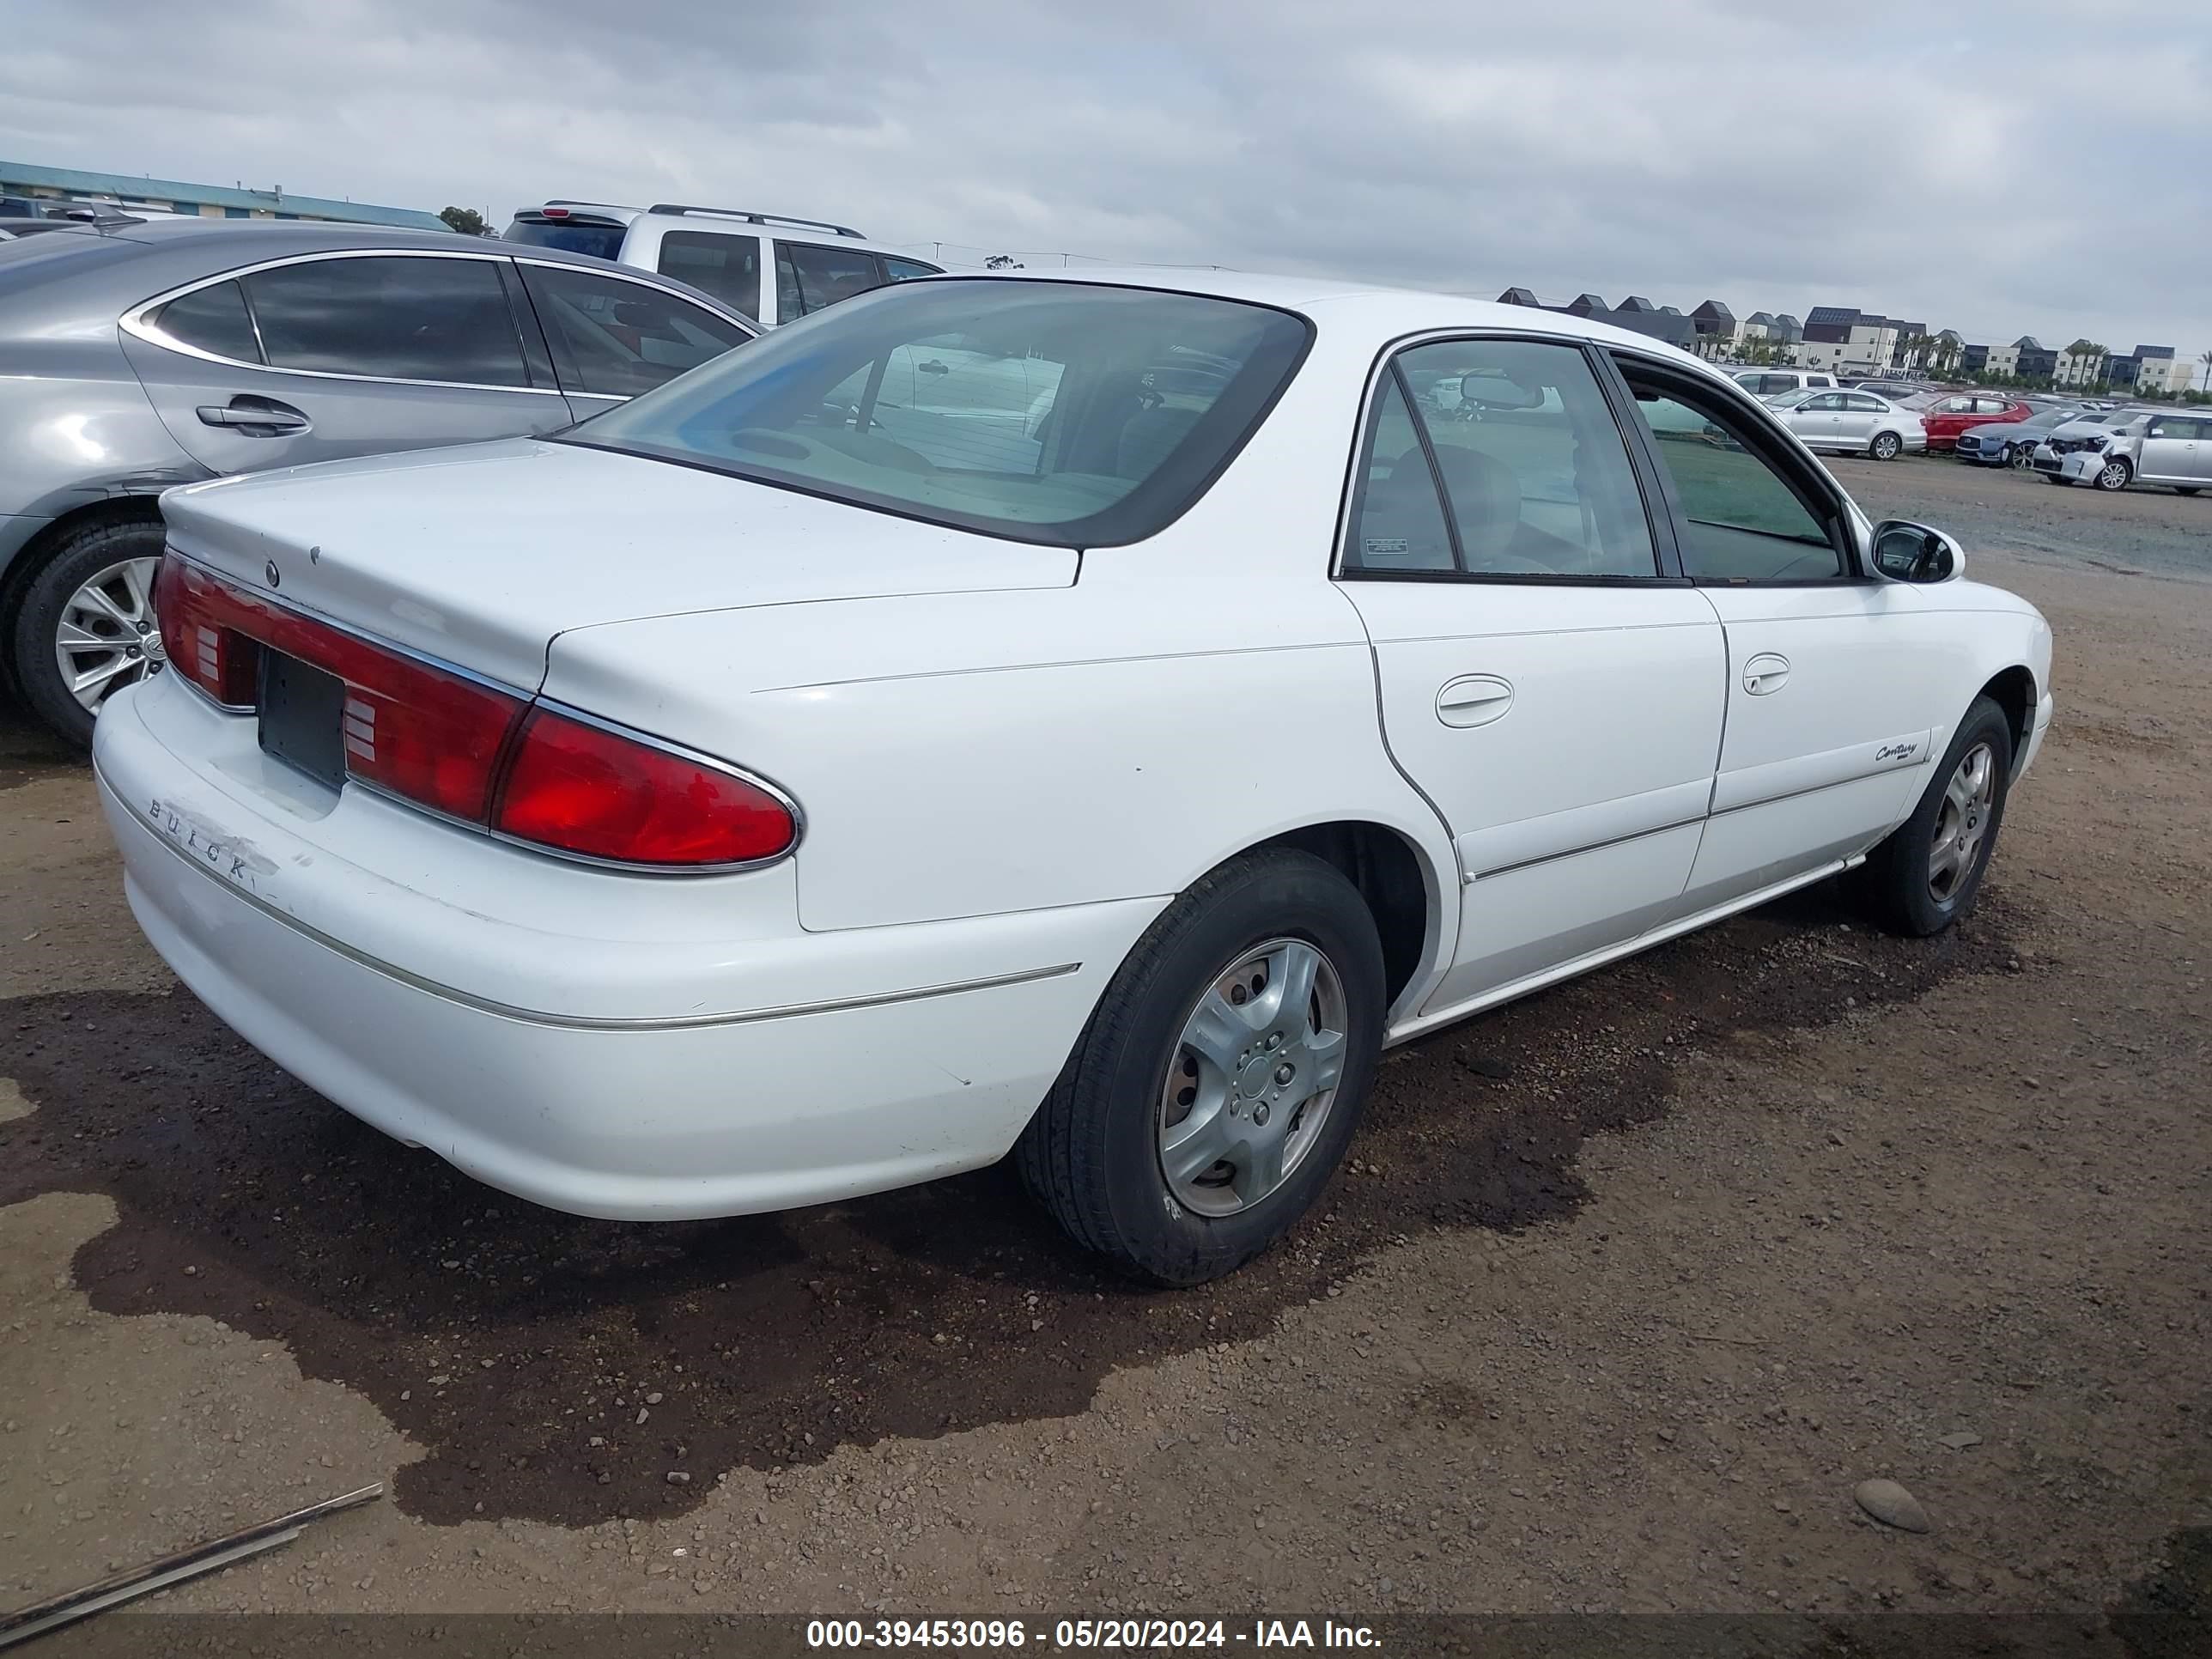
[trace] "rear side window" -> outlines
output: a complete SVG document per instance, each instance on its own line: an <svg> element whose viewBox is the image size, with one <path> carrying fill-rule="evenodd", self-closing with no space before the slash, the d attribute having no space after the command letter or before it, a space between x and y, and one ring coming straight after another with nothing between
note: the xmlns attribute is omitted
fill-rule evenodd
<svg viewBox="0 0 2212 1659"><path fill-rule="evenodd" d="M741 326L656 287L581 268L526 263L519 269L554 354L562 390L591 395L627 398L656 388L681 373L715 358L750 337Z"/></svg>
<svg viewBox="0 0 2212 1659"><path fill-rule="evenodd" d="M876 256L862 251L818 245L779 241L777 245L778 320L786 322L884 284L884 278Z"/></svg>
<svg viewBox="0 0 2212 1659"><path fill-rule="evenodd" d="M659 271L710 295L751 318L760 315L760 240L755 236L701 232L670 232L662 236L658 266Z"/></svg>
<svg viewBox="0 0 2212 1659"><path fill-rule="evenodd" d="M505 240L617 261L626 236L626 227L619 223L580 223L571 221L555 222L517 217L502 234Z"/></svg>
<svg viewBox="0 0 2212 1659"><path fill-rule="evenodd" d="M1847 396L1844 406L1850 410L1860 412L1886 412L1886 405L1881 398L1870 394L1854 393Z"/></svg>
<svg viewBox="0 0 2212 1659"><path fill-rule="evenodd" d="M939 268L915 260L884 256L882 262L888 281L899 282L942 273Z"/></svg>
<svg viewBox="0 0 2212 1659"><path fill-rule="evenodd" d="M1753 417L1714 398L1643 380L1634 363L1621 363L1662 465L1667 469L1681 520L1678 544L1686 574L1698 580L1717 582L1802 581L1844 576L1843 562L1820 520L1772 464L1759 452L1767 442L1749 423Z"/></svg>
<svg viewBox="0 0 2212 1659"><path fill-rule="evenodd" d="M1153 535L1188 508L1244 442L1302 359L1310 332L1302 319L1260 305L1158 290L1066 283L954 280L893 286L771 334L684 380L589 422L574 441L695 465L937 523L1060 547L1115 546Z"/></svg>
<svg viewBox="0 0 2212 1659"><path fill-rule="evenodd" d="M167 303L151 319L156 327L180 343L230 360L252 363L262 362L261 349L238 282L228 280L195 290Z"/></svg>
<svg viewBox="0 0 2212 1659"><path fill-rule="evenodd" d="M1343 564L1346 570L1377 574L1407 571L1448 573L1457 569L1454 547L1433 473L1400 381L1394 374L1384 377L1371 418L1364 470L1354 509Z"/></svg>
<svg viewBox="0 0 2212 1659"><path fill-rule="evenodd" d="M517 332L495 262L485 259L392 255L316 260L258 271L244 278L269 366L378 378L507 387L526 387L528 380Z"/></svg>
<svg viewBox="0 0 2212 1659"><path fill-rule="evenodd" d="M1386 465L1382 487L1369 489L1376 515L1408 512L1419 472L1431 472L1431 489L1441 489L1449 530L1450 567L1467 575L1650 578L1657 574L1656 555L1626 446L1589 362L1577 347L1539 343L1476 339L1424 344L1399 355L1393 369L1420 428L1415 444L1382 456L1379 449L1397 442L1389 411L1378 423L1370 473ZM1347 569L1363 568L1371 543L1388 566L1398 532L1370 526L1364 502L1346 558Z"/></svg>

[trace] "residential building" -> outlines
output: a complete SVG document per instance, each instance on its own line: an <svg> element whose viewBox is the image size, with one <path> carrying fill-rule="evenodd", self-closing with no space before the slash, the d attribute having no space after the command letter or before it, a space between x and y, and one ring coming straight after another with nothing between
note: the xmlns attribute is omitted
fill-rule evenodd
<svg viewBox="0 0 2212 1659"><path fill-rule="evenodd" d="M1769 340L1774 337L1774 318L1771 313L1760 309L1752 313L1742 320L1740 330L1741 337L1748 340Z"/></svg>
<svg viewBox="0 0 2212 1659"><path fill-rule="evenodd" d="M2051 380L2057 373L2058 353L2056 349L2045 348L2032 336L2022 336L2014 344L2015 360L2011 373L2022 379L2033 380Z"/></svg>
<svg viewBox="0 0 2212 1659"><path fill-rule="evenodd" d="M1928 331L1923 322L1897 320L1893 322L1893 341L1889 356L1882 361L1882 367L1893 368L1911 368L1919 367L1924 357L1928 343Z"/></svg>
<svg viewBox="0 0 2212 1659"><path fill-rule="evenodd" d="M1617 309L1607 307L1600 297L1586 292L1565 306L1545 307L1531 289L1518 286L1510 288L1499 295L1498 302L1560 312L1606 323L1688 349L1695 349L1696 334L1691 319L1643 301L1642 308L1632 309L1626 304Z"/></svg>
<svg viewBox="0 0 2212 1659"><path fill-rule="evenodd" d="M1799 319L1790 313L1774 313L1771 327L1771 337L1778 340L1793 344L1802 338L1802 325Z"/></svg>
<svg viewBox="0 0 2212 1659"><path fill-rule="evenodd" d="M2061 386L2083 388L2103 382L2106 378L2106 367L2109 354L2100 348L2077 352L2070 347L2057 352L2052 374L2055 384Z"/></svg>
<svg viewBox="0 0 2212 1659"><path fill-rule="evenodd" d="M1992 348L1986 344L1967 343L1961 346L1959 365L1960 371L1970 377L1990 374L1990 361Z"/></svg>
<svg viewBox="0 0 2212 1659"><path fill-rule="evenodd" d="M2195 381L2196 362L2180 357L2173 347L2137 344L2132 357L2137 365L2133 383L2143 392L2170 395L2190 389Z"/></svg>
<svg viewBox="0 0 2212 1659"><path fill-rule="evenodd" d="M2018 341L2008 344L1996 344L1969 349L1978 349L1984 354L1983 367L1985 373L1993 376L2012 376L2018 373L2018 362L2021 347Z"/></svg>
<svg viewBox="0 0 2212 1659"><path fill-rule="evenodd" d="M1689 317L1700 340L1708 343L1707 350L1716 352L1732 350L1740 337L1740 326L1731 309L1722 301L1708 299L1692 310Z"/></svg>
<svg viewBox="0 0 2212 1659"><path fill-rule="evenodd" d="M1626 313L1655 313L1657 308L1650 299L1638 295L1632 295L1623 301L1619 309Z"/></svg>
<svg viewBox="0 0 2212 1659"><path fill-rule="evenodd" d="M431 212L288 194L280 187L264 191L0 161L0 195L112 203L125 209L137 207L204 217L335 221L430 229L446 229L442 221Z"/></svg>

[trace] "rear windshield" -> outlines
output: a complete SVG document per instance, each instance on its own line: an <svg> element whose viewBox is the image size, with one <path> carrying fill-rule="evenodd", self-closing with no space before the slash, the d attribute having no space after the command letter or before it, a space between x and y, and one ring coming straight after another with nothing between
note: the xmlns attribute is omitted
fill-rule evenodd
<svg viewBox="0 0 2212 1659"><path fill-rule="evenodd" d="M627 228L620 224L597 225L517 217L506 229L503 240L614 260L619 257Z"/></svg>
<svg viewBox="0 0 2212 1659"><path fill-rule="evenodd" d="M812 315L578 427L568 441L691 465L1009 538L1071 547L1121 544L1154 535L1190 506L1244 442L1297 368L1310 335L1305 321L1283 311L1218 298L1073 283L933 280L883 288Z"/></svg>

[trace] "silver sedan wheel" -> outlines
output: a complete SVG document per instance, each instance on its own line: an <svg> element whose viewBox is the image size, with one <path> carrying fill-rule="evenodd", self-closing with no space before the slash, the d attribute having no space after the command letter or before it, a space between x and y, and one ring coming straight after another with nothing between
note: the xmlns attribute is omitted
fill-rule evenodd
<svg viewBox="0 0 2212 1659"><path fill-rule="evenodd" d="M1929 894L1940 903L1948 903L1973 872L1990 826L1996 781L1993 752L1987 743L1975 745L1961 758L1948 785L1934 830L1928 872Z"/></svg>
<svg viewBox="0 0 2212 1659"><path fill-rule="evenodd" d="M1335 1097L1347 1050L1347 1004L1339 972L1322 951L1304 940L1279 938L1243 953L1209 985L1188 1014L1163 1082L1158 1121L1158 1161L1175 1200L1200 1215L1227 1216L1257 1204L1280 1188L1317 1142Z"/></svg>
<svg viewBox="0 0 2212 1659"><path fill-rule="evenodd" d="M112 692L158 668L167 659L151 598L159 560L139 556L105 567L78 588L64 605L56 631L55 659L63 680L80 706L94 714Z"/></svg>

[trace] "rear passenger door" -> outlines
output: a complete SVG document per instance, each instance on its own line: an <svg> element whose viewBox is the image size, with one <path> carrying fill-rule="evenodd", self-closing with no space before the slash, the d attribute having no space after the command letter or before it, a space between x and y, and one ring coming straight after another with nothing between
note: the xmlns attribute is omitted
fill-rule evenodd
<svg viewBox="0 0 2212 1659"><path fill-rule="evenodd" d="M657 270L714 297L750 319L761 316L763 239L756 234L717 231L664 231L656 252Z"/></svg>
<svg viewBox="0 0 2212 1659"><path fill-rule="evenodd" d="M1965 712L1936 706L1942 688L1966 674L1960 632L1914 586L1861 575L1848 504L1826 473L1784 443L1762 416L1705 377L1629 353L1617 354L1657 460L1682 568L1725 629L1727 713L1711 809L1681 908L1686 915L1722 905L1863 851L1900 819L1922 786L1939 726ZM1696 416L1728 432L1730 443L1686 442L1680 430Z"/></svg>
<svg viewBox="0 0 2212 1659"><path fill-rule="evenodd" d="M750 329L653 283L583 266L520 260L522 280L550 354L559 385L580 419L642 393L755 337Z"/></svg>
<svg viewBox="0 0 2212 1659"><path fill-rule="evenodd" d="M505 255L375 252L314 255L276 261L198 282L143 306L123 319L123 346L167 429L201 465L226 472L556 429L573 417L546 370L533 370L525 349L526 313L518 315L513 265Z"/></svg>
<svg viewBox="0 0 2212 1659"><path fill-rule="evenodd" d="M1667 566L1668 548L1647 519L1647 489L1620 423L1633 417L1605 359L1575 341L1477 337L1431 341L1399 352L1373 385L1338 575L1374 643L1385 732L1395 759L1447 822L1462 865L1460 954L1425 1006L1431 1012L1462 1004L1638 935L1673 908L1691 871L1721 736L1725 647L1711 605Z"/></svg>

